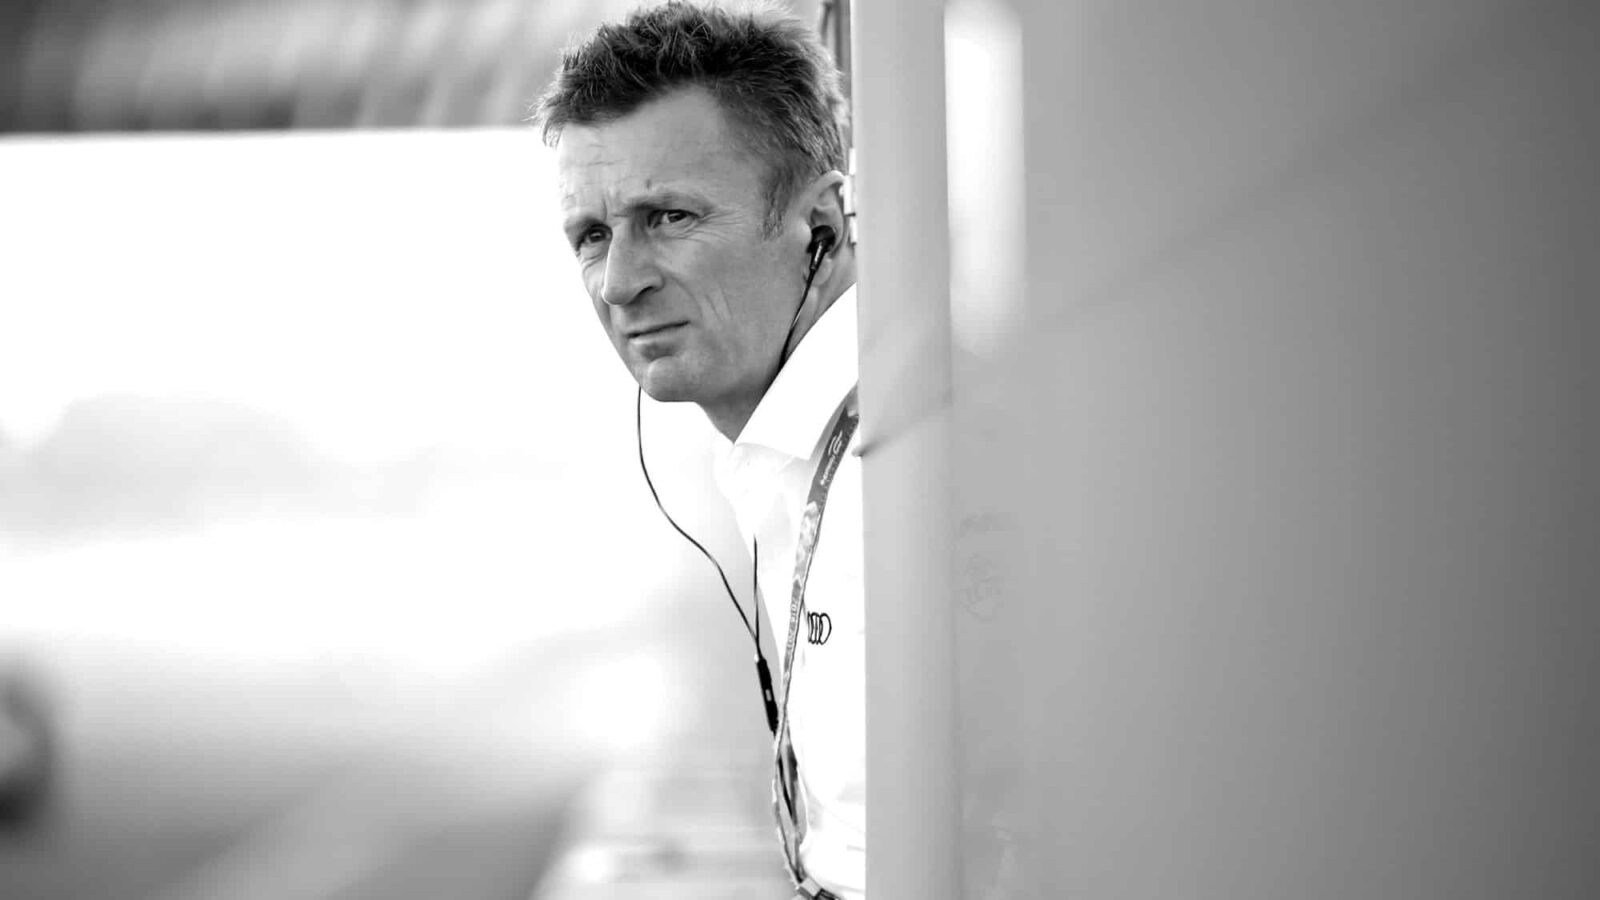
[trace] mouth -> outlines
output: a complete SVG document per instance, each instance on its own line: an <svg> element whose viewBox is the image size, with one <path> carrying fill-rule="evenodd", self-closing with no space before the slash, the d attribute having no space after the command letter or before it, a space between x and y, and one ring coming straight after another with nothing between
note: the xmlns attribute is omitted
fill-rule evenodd
<svg viewBox="0 0 1600 900"><path fill-rule="evenodd" d="M649 326L633 329L626 332L627 340L638 340L667 335L688 323L676 322L659 325Z"/></svg>

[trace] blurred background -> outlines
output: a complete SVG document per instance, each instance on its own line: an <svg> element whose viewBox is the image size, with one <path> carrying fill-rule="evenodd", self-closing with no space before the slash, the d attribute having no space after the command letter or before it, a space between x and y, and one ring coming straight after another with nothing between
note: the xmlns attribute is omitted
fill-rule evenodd
<svg viewBox="0 0 1600 900"><path fill-rule="evenodd" d="M598 329L554 220L548 154L524 121L567 40L633 4L609 0L12 0L0 6L0 898L360 898L561 896L647 871L693 873L697 857L678 843L721 828L717 885L738 895L782 880L762 808L765 736L742 633L709 567L666 528L645 492L633 447L633 386ZM723 560L736 584L749 583L743 552L710 487L706 425L693 411L648 407L644 435L664 502ZM603 813L659 829L597 844L596 791L636 809ZM698 773L702 785L673 797L660 772Z"/></svg>
<svg viewBox="0 0 1600 900"><path fill-rule="evenodd" d="M633 5L615 0L576 2L528 0L293 0L271 3L254 0L15 0L0 15L5 34L0 127L13 132L108 131L388 127L508 126L519 123L550 72L567 37Z"/></svg>

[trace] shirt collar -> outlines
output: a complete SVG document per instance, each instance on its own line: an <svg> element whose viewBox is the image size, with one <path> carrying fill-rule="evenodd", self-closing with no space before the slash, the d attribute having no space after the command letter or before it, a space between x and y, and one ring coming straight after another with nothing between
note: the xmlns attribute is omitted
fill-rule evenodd
<svg viewBox="0 0 1600 900"><path fill-rule="evenodd" d="M824 427L844 397L858 379L856 295L852 285L824 313L802 339L776 377L732 446L760 445L799 459L809 458Z"/></svg>

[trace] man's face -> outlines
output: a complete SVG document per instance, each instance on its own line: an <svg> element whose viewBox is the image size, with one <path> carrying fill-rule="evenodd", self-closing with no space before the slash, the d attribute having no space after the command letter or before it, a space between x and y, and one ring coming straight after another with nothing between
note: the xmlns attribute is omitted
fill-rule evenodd
<svg viewBox="0 0 1600 900"><path fill-rule="evenodd" d="M566 235L579 260L585 285L612 343L637 382L657 401L693 401L708 409L744 405L753 409L775 372L781 347L803 287L805 223L796 221L770 239L765 233L764 164L747 152L708 93L693 87L660 98L615 121L591 126L566 126L558 143L557 161Z"/></svg>

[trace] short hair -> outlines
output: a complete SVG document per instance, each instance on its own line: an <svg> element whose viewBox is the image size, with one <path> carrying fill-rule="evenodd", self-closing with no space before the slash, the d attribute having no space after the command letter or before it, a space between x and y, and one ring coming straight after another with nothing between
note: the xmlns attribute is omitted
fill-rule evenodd
<svg viewBox="0 0 1600 900"><path fill-rule="evenodd" d="M748 151L768 163L763 183L767 204L765 227L768 235L776 231L785 207L808 180L831 169L845 169L842 129L844 105L837 66L814 32L793 16L768 5L752 4L735 11L722 7L674 0L633 11L624 22L601 25L588 39L567 47L551 83L537 104L533 119L547 145L555 147L565 126L603 124L625 116L648 102L687 87L701 87L712 95Z"/></svg>

